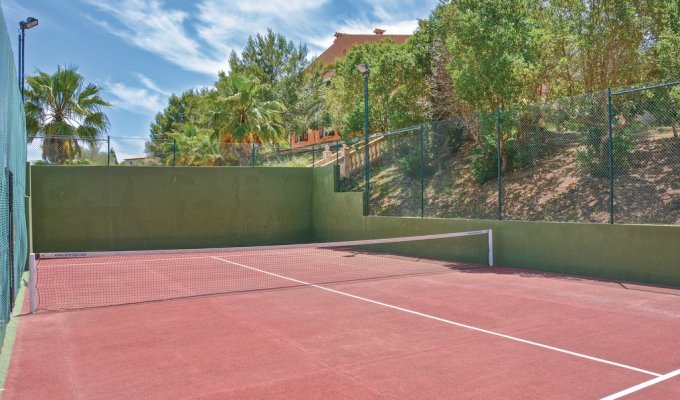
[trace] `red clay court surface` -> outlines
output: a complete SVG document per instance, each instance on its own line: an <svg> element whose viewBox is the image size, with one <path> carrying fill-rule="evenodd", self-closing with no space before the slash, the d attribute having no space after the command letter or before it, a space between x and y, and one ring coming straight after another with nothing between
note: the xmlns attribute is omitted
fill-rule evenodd
<svg viewBox="0 0 680 400"><path fill-rule="evenodd" d="M22 315L2 399L204 399L586 399L615 398L636 399L680 399L680 291L625 285L501 268L486 267L395 277L190 298L62 312L44 312ZM304 281L304 275L285 275L249 260L250 272L279 279Z"/></svg>

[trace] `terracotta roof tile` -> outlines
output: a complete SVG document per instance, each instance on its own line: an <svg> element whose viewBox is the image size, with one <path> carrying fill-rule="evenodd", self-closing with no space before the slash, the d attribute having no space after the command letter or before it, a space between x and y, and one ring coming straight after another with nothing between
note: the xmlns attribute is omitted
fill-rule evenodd
<svg viewBox="0 0 680 400"><path fill-rule="evenodd" d="M327 65L333 65L337 58L345 56L347 52L351 49L354 44L373 42L375 43L380 42L386 39L390 39L399 44L403 43L412 35L389 35L383 34L385 30L376 29L373 34L353 34L337 33L334 35L336 38L333 44L316 58L316 61L320 61Z"/></svg>

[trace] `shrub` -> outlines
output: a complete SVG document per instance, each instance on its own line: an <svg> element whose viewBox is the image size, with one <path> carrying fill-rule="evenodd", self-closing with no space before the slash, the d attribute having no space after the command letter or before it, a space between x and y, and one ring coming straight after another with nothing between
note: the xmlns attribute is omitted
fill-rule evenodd
<svg viewBox="0 0 680 400"><path fill-rule="evenodd" d="M496 136L487 134L480 138L480 143L473 149L471 161L471 173L475 180L480 184L498 177L498 153L497 138Z"/></svg>
<svg viewBox="0 0 680 400"><path fill-rule="evenodd" d="M583 148L576 151L575 156L578 167L584 171L591 174L596 177L604 178L609 176L609 148L608 133L606 128L596 127L592 127L586 130L583 142ZM628 170L630 154L634 146L634 138L627 127L613 132L612 143L614 170L615 173L624 173Z"/></svg>

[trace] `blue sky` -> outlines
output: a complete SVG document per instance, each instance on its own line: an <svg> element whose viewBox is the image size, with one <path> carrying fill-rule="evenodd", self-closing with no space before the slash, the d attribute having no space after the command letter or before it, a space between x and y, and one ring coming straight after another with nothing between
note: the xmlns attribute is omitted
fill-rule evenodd
<svg viewBox="0 0 680 400"><path fill-rule="evenodd" d="M318 54L331 44L334 32L369 33L376 27L386 29L388 34L412 33L419 19L427 18L438 0L263 0L255 1L221 0L1 0L11 37L21 20L31 16L39 19L40 25L27 32L26 51L26 75L32 74L38 69L53 73L57 65L76 64L86 79L102 87L105 98L116 106L107 111L111 124L110 135L114 137L148 137L149 126L155 114L164 107L169 93L179 93L193 87L210 86L216 79L218 70L227 70L227 58L232 50L240 51L250 35L266 32L267 27L284 34L290 40L307 44L312 55ZM129 141L127 153L142 152L143 141Z"/></svg>

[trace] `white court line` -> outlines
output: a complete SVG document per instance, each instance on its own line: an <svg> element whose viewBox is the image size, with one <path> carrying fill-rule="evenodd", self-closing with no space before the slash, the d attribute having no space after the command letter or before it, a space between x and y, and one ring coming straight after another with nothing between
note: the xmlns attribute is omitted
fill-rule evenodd
<svg viewBox="0 0 680 400"><path fill-rule="evenodd" d="M212 258L224 262L293 282L348 297L385 307L406 313L419 316L463 328L495 336L522 343L578 357L601 363L626 369L657 377L661 377L661 374L619 363L567 350L496 332L449 320L423 313L359 296L322 286L299 280L249 266L217 257Z"/></svg>
<svg viewBox="0 0 680 400"><path fill-rule="evenodd" d="M664 381L680 375L680 369L674 371L664 375L659 376L655 378L637 385L621 391L603 398L600 400L613 400L618 399L632 393L636 392L645 388Z"/></svg>

